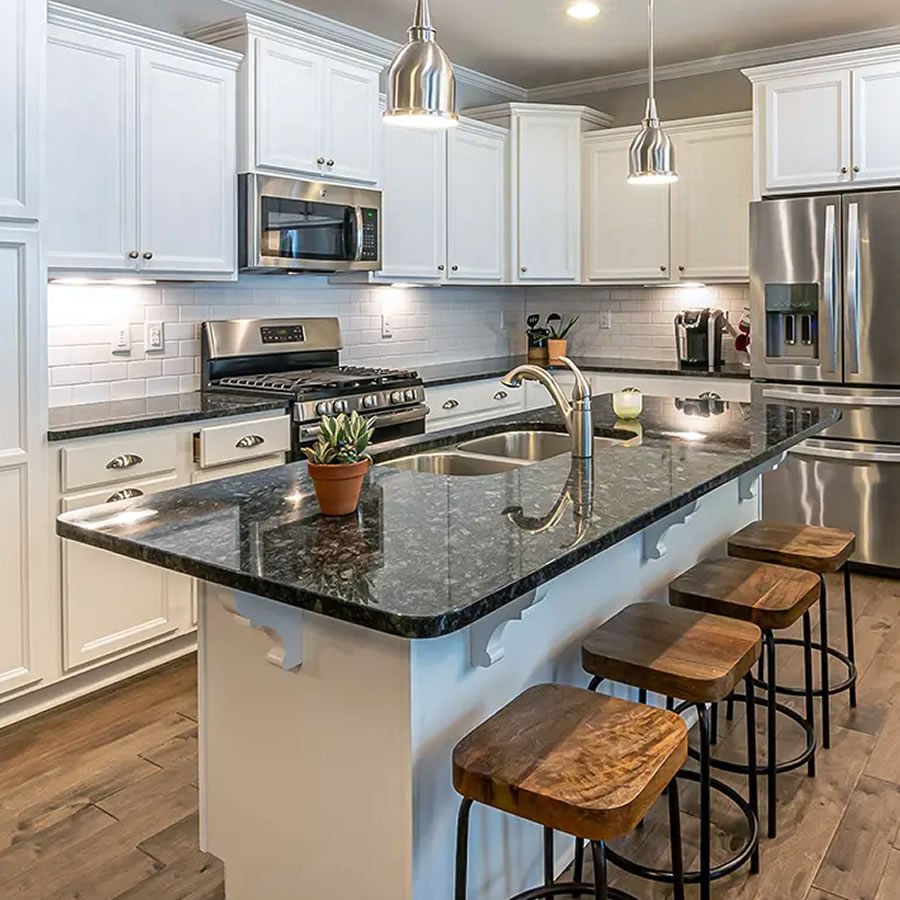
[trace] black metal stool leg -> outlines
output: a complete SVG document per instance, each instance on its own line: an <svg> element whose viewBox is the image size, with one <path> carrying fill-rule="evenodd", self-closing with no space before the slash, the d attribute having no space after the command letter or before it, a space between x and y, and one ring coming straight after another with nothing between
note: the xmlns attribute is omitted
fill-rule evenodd
<svg viewBox="0 0 900 900"><path fill-rule="evenodd" d="M718 703L712 703L710 709L710 743L713 745L717 744L718 740Z"/></svg>
<svg viewBox="0 0 900 900"><path fill-rule="evenodd" d="M551 886L554 882L553 833L553 829L545 826L543 829L543 852L544 886Z"/></svg>
<svg viewBox="0 0 900 900"><path fill-rule="evenodd" d="M828 622L827 589L824 575L820 575L820 638L822 650L820 654L821 660L822 716L823 746L826 750L830 748L831 731L830 726L830 704L829 654L826 650L829 646L828 635Z"/></svg>
<svg viewBox="0 0 900 900"><path fill-rule="evenodd" d="M765 634L767 650L768 689L767 706L767 733L768 801L768 838L775 838L777 833L776 787L776 661L774 635L770 629Z"/></svg>
<svg viewBox="0 0 900 900"><path fill-rule="evenodd" d="M710 752L709 714L704 703L697 706L700 735L700 890L701 900L710 900L711 892L710 870L711 866L711 847Z"/></svg>
<svg viewBox="0 0 900 900"><path fill-rule="evenodd" d="M467 861L469 814L473 801L465 797L461 802L458 817L455 877L455 900L466 900L467 890Z"/></svg>
<svg viewBox="0 0 900 900"><path fill-rule="evenodd" d="M805 703L806 719L815 734L815 719L813 695L812 639L811 634L811 619L808 609L803 616L803 640L804 646L803 650L804 662L805 690ZM816 761L814 752L810 757L807 764L809 777L813 777L816 773Z"/></svg>
<svg viewBox="0 0 900 900"><path fill-rule="evenodd" d="M603 842L592 842L593 875L595 887L595 900L609 900L608 879L607 863L605 846Z"/></svg>
<svg viewBox="0 0 900 900"><path fill-rule="evenodd" d="M744 680L747 701L746 706L746 732L748 763L748 798L750 806L758 822L759 814L757 760L755 698L755 689L752 672L748 672ZM751 874L757 874L760 870L758 842L751 857Z"/></svg>
<svg viewBox="0 0 900 900"><path fill-rule="evenodd" d="M640 688L638 696L638 702L642 704L646 704L647 702L648 693L646 689Z"/></svg>
<svg viewBox="0 0 900 900"><path fill-rule="evenodd" d="M576 838L575 845L574 870L574 875L573 879L577 884L583 881L584 850L585 840L581 838Z"/></svg>
<svg viewBox="0 0 900 900"><path fill-rule="evenodd" d="M666 710L673 711L675 707L675 698L671 696L667 696L666 701Z"/></svg>
<svg viewBox="0 0 900 900"><path fill-rule="evenodd" d="M734 717L734 707L735 703L734 698L734 693L732 692L727 699L726 713L726 717L728 721L732 721Z"/></svg>
<svg viewBox="0 0 900 900"><path fill-rule="evenodd" d="M851 663L855 665L855 628L851 589L851 576L849 562L844 567L844 591L846 627L847 655ZM849 702L851 708L855 708L857 704L856 682L849 687Z"/></svg>
<svg viewBox="0 0 900 900"><path fill-rule="evenodd" d="M680 806L677 782L674 778L670 783L667 790L669 811L670 842L673 879L674 900L684 900L685 896L684 879L683 854L681 831Z"/></svg>

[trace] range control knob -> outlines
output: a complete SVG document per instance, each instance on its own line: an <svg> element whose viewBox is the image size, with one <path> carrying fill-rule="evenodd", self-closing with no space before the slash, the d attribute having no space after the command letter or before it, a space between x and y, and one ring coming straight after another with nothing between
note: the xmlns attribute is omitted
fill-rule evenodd
<svg viewBox="0 0 900 900"><path fill-rule="evenodd" d="M378 399L376 395L368 395L363 398L363 406L370 409L376 407L378 404Z"/></svg>
<svg viewBox="0 0 900 900"><path fill-rule="evenodd" d="M407 389L404 393L404 399L407 401L416 401L416 393L414 389Z"/></svg>
<svg viewBox="0 0 900 900"><path fill-rule="evenodd" d="M336 400L333 404L333 409L335 413L341 413L346 412L347 408L347 403L343 400Z"/></svg>
<svg viewBox="0 0 900 900"><path fill-rule="evenodd" d="M393 404L402 403L404 400L404 396L402 391L393 391L390 395L390 402Z"/></svg>
<svg viewBox="0 0 900 900"><path fill-rule="evenodd" d="M321 416L322 415L330 414L331 410L331 405L326 401L320 401L316 406L316 414Z"/></svg>

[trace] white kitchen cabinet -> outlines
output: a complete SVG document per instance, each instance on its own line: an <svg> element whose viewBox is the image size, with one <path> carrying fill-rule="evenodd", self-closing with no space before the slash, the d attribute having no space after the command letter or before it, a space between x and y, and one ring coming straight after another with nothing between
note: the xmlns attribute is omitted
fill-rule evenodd
<svg viewBox="0 0 900 900"><path fill-rule="evenodd" d="M676 130L673 134L679 178L671 187L671 214L672 264L677 278L690 281L745 280L749 279L749 205L753 197L753 159L752 124L749 118L734 125L728 120L721 126L708 124Z"/></svg>
<svg viewBox="0 0 900 900"><path fill-rule="evenodd" d="M863 184L867 182L895 182L900 180L900 55L894 61L857 67L852 72L852 93L853 115L852 135L853 157L853 182Z"/></svg>
<svg viewBox="0 0 900 900"><path fill-rule="evenodd" d="M427 387L425 399L430 410L425 429L430 432L469 424L489 419L524 411L526 400L524 388L510 388L501 384L499 377L485 380Z"/></svg>
<svg viewBox="0 0 900 900"><path fill-rule="evenodd" d="M610 117L586 107L546 104L511 103L469 110L467 115L492 124L508 127L510 131L508 177L510 236L510 268L512 280L523 283L575 283L581 279L582 169L581 139L582 133L610 126Z"/></svg>
<svg viewBox="0 0 900 900"><path fill-rule="evenodd" d="M368 53L276 22L249 14L190 32L194 38L239 52L244 56L239 76L238 168L241 172L258 171L334 181L375 184L379 179L381 113L378 103L379 77L387 61Z"/></svg>
<svg viewBox="0 0 900 900"><path fill-rule="evenodd" d="M382 269L377 277L391 280L442 281L446 273L447 232L447 133L441 130L415 129L383 124L382 185Z"/></svg>
<svg viewBox="0 0 900 900"><path fill-rule="evenodd" d="M44 3L39 0L0 0L0 21L4 22L0 35L0 172L0 218L37 220L39 214L40 196L40 115L45 17Z"/></svg>
<svg viewBox="0 0 900 900"><path fill-rule="evenodd" d="M448 138L447 194L448 217L447 230L448 251L447 256L449 267L447 274L449 281L503 281L506 270L506 196L505 191L507 134L505 129L479 123L463 122L451 131Z"/></svg>
<svg viewBox="0 0 900 900"><path fill-rule="evenodd" d="M670 277L670 193L667 185L636 186L627 182L629 148L634 136L632 128L625 133L617 132L612 135L596 134L584 140L584 165L586 185L585 210L585 261L586 277L593 281L618 282L641 282L668 281Z"/></svg>
<svg viewBox="0 0 900 900"><path fill-rule="evenodd" d="M87 271L165 277L232 278L236 269L235 81L238 55L75 9L52 6L48 38L47 242L49 267L62 271Z"/></svg>

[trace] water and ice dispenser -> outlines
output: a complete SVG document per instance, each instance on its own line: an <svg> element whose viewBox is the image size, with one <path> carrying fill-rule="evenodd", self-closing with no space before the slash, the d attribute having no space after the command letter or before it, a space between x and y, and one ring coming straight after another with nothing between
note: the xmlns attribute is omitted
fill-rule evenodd
<svg viewBox="0 0 900 900"><path fill-rule="evenodd" d="M796 283L774 284L765 284L765 307L766 325L765 329L766 353L767 358L816 361L819 357L819 285Z"/></svg>

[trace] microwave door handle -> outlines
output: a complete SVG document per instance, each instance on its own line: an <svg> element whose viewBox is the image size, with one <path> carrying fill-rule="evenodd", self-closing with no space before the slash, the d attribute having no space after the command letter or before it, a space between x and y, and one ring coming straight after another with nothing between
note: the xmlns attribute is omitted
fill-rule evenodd
<svg viewBox="0 0 900 900"><path fill-rule="evenodd" d="M838 347L837 298L835 287L837 262L836 231L836 206L828 205L825 212L824 277L823 302L826 332L828 341L825 370L829 373L835 373L837 369Z"/></svg>
<svg viewBox="0 0 900 900"><path fill-rule="evenodd" d="M860 366L860 248L859 203L853 202L848 204L848 224L846 289L847 295L849 370L850 374L859 374Z"/></svg>
<svg viewBox="0 0 900 900"><path fill-rule="evenodd" d="M354 261L361 261L362 258L364 233L363 228L363 214L362 207L356 206L354 209L355 235L355 242Z"/></svg>

